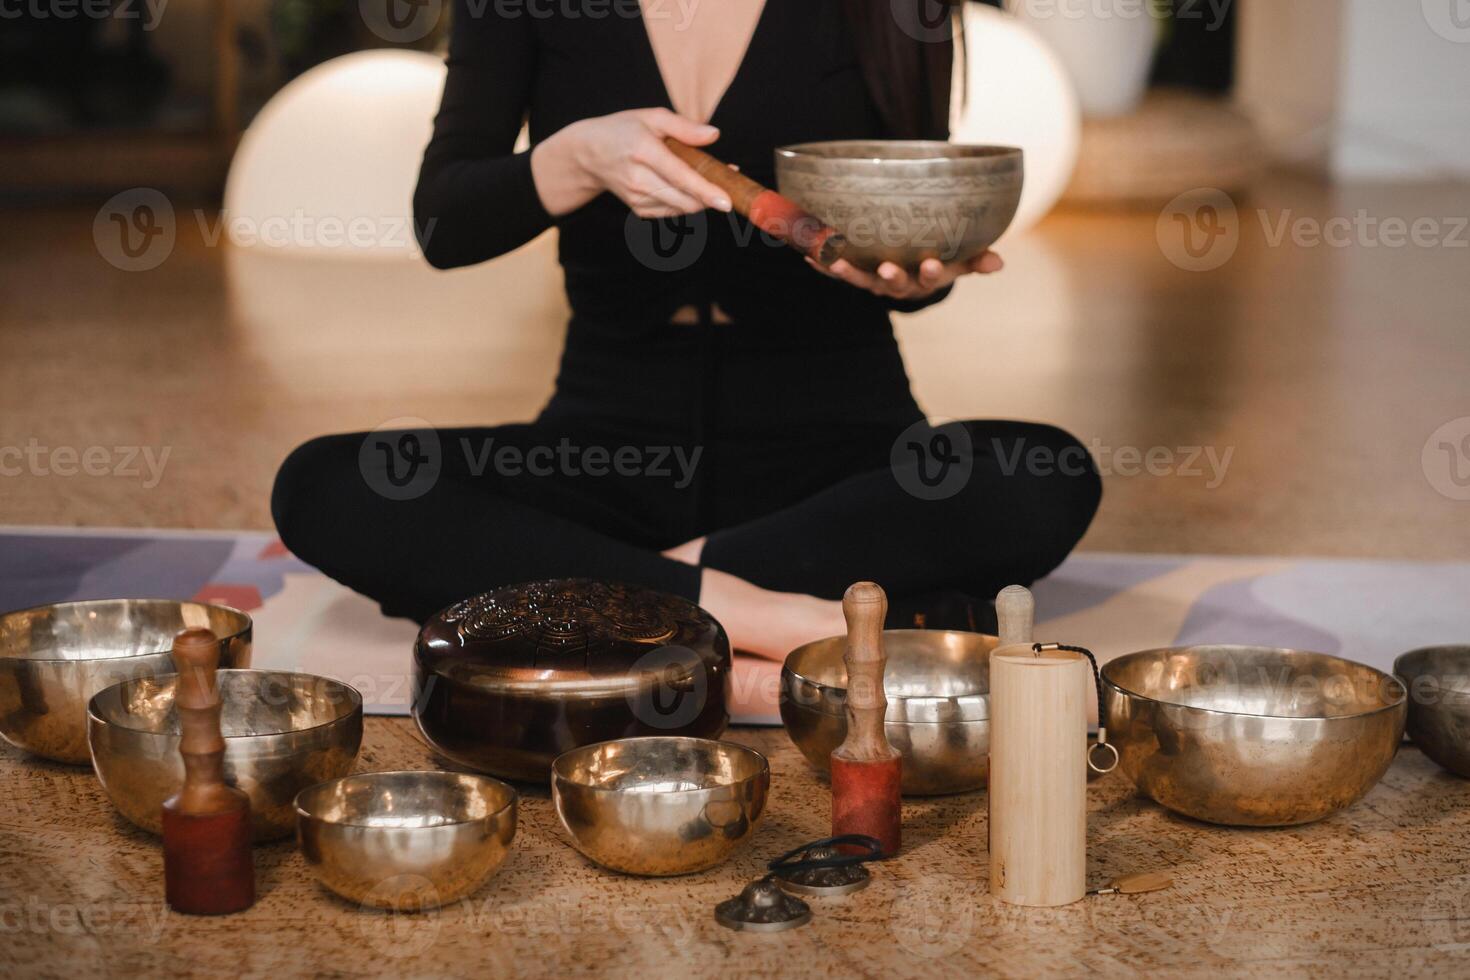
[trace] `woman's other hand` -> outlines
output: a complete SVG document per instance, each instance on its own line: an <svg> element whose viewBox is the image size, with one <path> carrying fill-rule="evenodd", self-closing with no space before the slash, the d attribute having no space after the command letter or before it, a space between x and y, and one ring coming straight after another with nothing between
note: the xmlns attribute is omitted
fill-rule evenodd
<svg viewBox="0 0 1470 980"><path fill-rule="evenodd" d="M826 269L808 257L807 262L817 271L883 297L901 300L915 300L923 298L950 285L963 274L988 274L1000 271L1005 265L999 254L988 251L967 262L942 263L934 258L924 260L917 275L912 275L892 262L883 262L875 273L864 272L841 258Z"/></svg>
<svg viewBox="0 0 1470 980"><path fill-rule="evenodd" d="M641 218L663 218L699 212L709 208L729 212L732 204L727 194L697 173L670 151L663 141L667 135L693 146L705 146L718 139L718 128L690 120L662 107L624 111L574 122L535 146L531 156L532 175L544 208L555 217L578 209L606 190L614 194Z"/></svg>

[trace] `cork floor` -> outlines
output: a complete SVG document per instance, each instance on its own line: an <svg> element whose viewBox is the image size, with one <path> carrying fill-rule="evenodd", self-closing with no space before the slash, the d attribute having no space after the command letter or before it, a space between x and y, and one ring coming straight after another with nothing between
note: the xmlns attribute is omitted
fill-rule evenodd
<svg viewBox="0 0 1470 980"><path fill-rule="evenodd" d="M90 772L30 760L0 744L0 967L6 975L83 977L207 973L280 974L709 976L751 974L1094 976L1466 975L1470 962L1470 784L1444 774L1410 747L1362 803L1315 826L1277 831L1222 830L1171 817L1110 776L1090 789L1092 876L1169 867L1173 890L1043 912L1000 908L985 897L983 794L908 803L909 851L864 894L818 905L814 925L782 937L736 936L713 925L709 909L757 873L763 859L827 829L824 791L779 730L732 732L771 755L772 808L752 846L714 873L651 883L593 869L565 843L543 791L526 791L522 829L507 865L473 899L431 915L384 917L341 903L315 886L289 842L260 848L261 902L238 918L188 922L161 909L158 846L120 822ZM1003 249L1011 268L899 327L917 394L936 417L1011 416L1053 420L1108 456L1105 504L1083 547L1117 551L1465 559L1470 553L1464 425L1470 414L1469 252L1448 243L1389 247L1366 233L1344 247L1274 238L1355 214L1441 222L1465 211L1465 187L1331 188L1281 175L1242 203L1238 250L1213 272L1185 272L1161 215L1062 214ZM273 467L295 443L322 431L370 428L405 415L444 425L527 417L550 391L563 314L547 239L486 268L442 276L421 268L265 259L208 246L186 215L169 259L149 273L125 273L103 262L92 242L92 209L11 211L0 278L0 448L35 449L28 462L0 478L0 524L266 528ZM360 769L441 766L402 720L369 718ZM101 471L64 476L58 449L79 455L101 446ZM1220 474L1184 464L1208 450L1230 463ZM157 476L123 461L167 458ZM1153 473L1130 461L1153 450Z"/></svg>
<svg viewBox="0 0 1470 980"><path fill-rule="evenodd" d="M1167 869L1175 881L1167 891L1135 896L1097 896L1051 911L1003 906L987 896L986 813L984 793L905 801L903 854L877 868L872 886L844 899L813 899L814 921L799 930L771 935L730 932L713 922L712 907L763 873L765 859L829 832L826 788L779 729L738 730L729 737L767 753L773 774L769 808L751 843L710 873L667 879L636 879L597 869L570 847L544 788L523 788L517 836L505 864L474 895L433 912L395 915L359 909L321 889L289 840L256 848L258 902L245 913L212 919L172 915L161 901L161 855L156 841L118 817L90 771L31 760L0 742L0 794L8 801L0 825L0 959L13 977L266 976L561 977L857 976L895 978L950 976L1234 977L1464 976L1470 965L1470 786L1406 747L1382 782L1360 803L1315 825L1277 830L1233 830L1194 823L1135 797L1121 775L1105 776L1089 789L1089 879L1093 887L1126 872ZM362 770L440 767L405 719L369 718L359 765Z"/></svg>

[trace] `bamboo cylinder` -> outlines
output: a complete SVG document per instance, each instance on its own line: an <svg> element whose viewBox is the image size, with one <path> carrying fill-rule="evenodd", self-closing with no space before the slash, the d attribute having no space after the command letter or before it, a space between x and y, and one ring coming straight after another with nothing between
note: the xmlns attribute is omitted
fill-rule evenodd
<svg viewBox="0 0 1470 980"><path fill-rule="evenodd" d="M1037 907L1061 906L1083 899L1086 889L1086 709L1090 668L1083 656L1065 651L1033 652L1030 645L999 646L990 658L990 773L989 778L990 894L1010 904Z"/></svg>

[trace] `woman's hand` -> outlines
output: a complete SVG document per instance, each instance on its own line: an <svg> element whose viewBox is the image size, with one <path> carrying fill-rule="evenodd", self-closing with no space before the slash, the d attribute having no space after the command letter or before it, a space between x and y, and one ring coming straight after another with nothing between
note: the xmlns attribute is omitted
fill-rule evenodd
<svg viewBox="0 0 1470 980"><path fill-rule="evenodd" d="M624 111L574 122L540 143L531 152L532 175L544 208L555 217L581 207L606 190L612 193L642 218L662 218L699 212L709 208L729 212L732 203L726 193L701 176L671 152L662 141L667 135L693 146L709 145L719 137L718 128L693 121L662 107Z"/></svg>
<svg viewBox="0 0 1470 980"><path fill-rule="evenodd" d="M875 273L864 272L841 258L826 269L808 257L807 262L817 271L883 297L901 300L914 300L921 299L951 284L962 275L974 273L988 274L1000 271L1005 265L999 254L988 251L967 262L942 263L934 258L924 260L916 276L912 276L893 262L883 262Z"/></svg>

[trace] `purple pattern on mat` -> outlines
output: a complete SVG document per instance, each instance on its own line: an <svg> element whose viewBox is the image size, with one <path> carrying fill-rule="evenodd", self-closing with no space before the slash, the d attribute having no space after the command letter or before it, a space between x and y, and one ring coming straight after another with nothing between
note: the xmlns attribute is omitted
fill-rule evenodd
<svg viewBox="0 0 1470 980"><path fill-rule="evenodd" d="M1093 607L1137 585L1175 570L1192 560L1186 556L1173 557L1080 555L1071 559L1063 566L1064 574L1055 574L1032 585L1040 620L1054 619Z"/></svg>
<svg viewBox="0 0 1470 980"><path fill-rule="evenodd" d="M1257 584L1270 576L1228 582L1210 588L1196 599L1175 640L1177 645L1220 643L1281 647L1335 654L1342 648L1341 638L1281 612L1260 599Z"/></svg>
<svg viewBox="0 0 1470 980"><path fill-rule="evenodd" d="M264 601L284 589L284 576L289 573L311 574L315 571L308 565L283 550L266 558L261 557L262 550L276 541L275 535L267 532L243 533L228 558L214 574L211 581L236 585L251 585L257 588Z"/></svg>
<svg viewBox="0 0 1470 980"><path fill-rule="evenodd" d="M0 611L74 599L113 597L191 597L227 557L233 542L223 538L152 538L137 536L15 534L0 536Z"/></svg>

